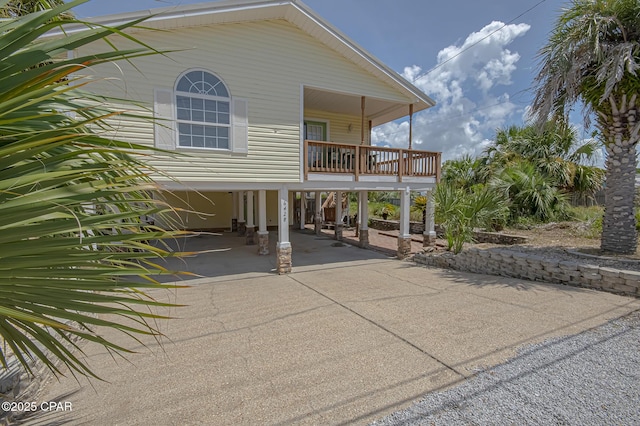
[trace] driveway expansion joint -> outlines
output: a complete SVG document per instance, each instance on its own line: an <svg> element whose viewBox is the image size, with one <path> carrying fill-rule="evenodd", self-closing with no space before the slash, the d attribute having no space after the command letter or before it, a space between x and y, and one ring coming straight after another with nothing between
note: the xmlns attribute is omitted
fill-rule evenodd
<svg viewBox="0 0 640 426"><path fill-rule="evenodd" d="M458 376L464 379L468 378L468 375L466 375L444 361L438 358L410 341L375 321L365 316L339 301L334 299L318 290L300 281L290 274L288 277L300 285L312 291L335 304L382 330L388 334L401 341L433 360Z"/></svg>

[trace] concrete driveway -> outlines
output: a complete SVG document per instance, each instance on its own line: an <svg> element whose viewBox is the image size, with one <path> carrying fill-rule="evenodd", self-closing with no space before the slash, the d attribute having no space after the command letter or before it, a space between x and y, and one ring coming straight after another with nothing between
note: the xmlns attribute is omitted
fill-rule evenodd
<svg viewBox="0 0 640 426"><path fill-rule="evenodd" d="M49 383L39 401L57 400L72 403L73 411L40 413L29 419L29 424L154 424L169 425L200 424L364 424L404 407L424 394L459 384L484 367L499 363L515 355L518 347L556 336L575 334L640 308L640 300L582 289L426 268L351 246L335 246L333 239L292 233L294 273L281 276L268 272L275 265L275 256L257 257L254 247L243 246L238 237L203 238L190 244L213 248L221 244L234 247L231 251L214 253L188 260L189 268L212 276L190 281L190 288L155 296L188 305L169 312L178 318L159 325L167 337L160 346L151 339L144 341L146 347L108 330L104 333L139 352L124 359L114 358L103 349L88 343L85 347L89 363L107 382L66 377Z"/></svg>

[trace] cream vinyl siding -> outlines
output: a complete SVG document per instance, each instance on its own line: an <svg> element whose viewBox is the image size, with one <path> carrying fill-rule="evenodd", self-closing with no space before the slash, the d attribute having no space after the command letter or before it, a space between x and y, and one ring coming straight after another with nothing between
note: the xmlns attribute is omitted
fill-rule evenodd
<svg viewBox="0 0 640 426"><path fill-rule="evenodd" d="M115 65L105 65L92 70L96 77L110 79L98 81L88 88L93 91L116 97L122 96L142 102L150 108L145 114L151 114L154 102L154 90L173 89L177 77L186 70L193 68L209 70L222 79L229 89L232 98L242 98L248 102L248 153L237 154L226 151L183 149L177 151L187 153L188 158L157 155L151 160L152 165L178 179L187 181L240 182L295 182L300 180L300 123L301 117L300 92L303 85L335 91L401 101L408 101L400 93L286 21L277 20L227 24L204 27L183 28L167 32L155 31L136 32L135 37L159 50L178 50L165 54L134 59L135 68L125 62ZM154 126L147 122L119 118L118 136L123 139L154 146ZM352 131L348 134L342 117L330 116L331 140L341 141L343 137L358 143L360 136L360 118L349 117L349 122L353 121ZM119 47L130 47L129 41L114 39ZM312 115L316 118L324 118L319 112L313 110ZM100 49L110 49L103 45Z"/></svg>
<svg viewBox="0 0 640 426"><path fill-rule="evenodd" d="M209 230L230 229L232 220L232 194L227 192L190 192L176 191L171 193L163 193L164 200L170 204L175 210L173 220L177 222L181 228L192 230ZM161 220L159 225L166 226Z"/></svg>
<svg viewBox="0 0 640 426"><path fill-rule="evenodd" d="M330 113L324 111L312 110L305 110L305 119L312 121L316 120L329 122L329 135L328 140L336 143L355 144L360 144L361 132L361 116L354 116ZM365 130L365 137L368 141L368 130ZM349 131L349 125L351 125L351 131Z"/></svg>
<svg viewBox="0 0 640 426"><path fill-rule="evenodd" d="M279 213L279 197L277 191L266 191L266 196L267 218L267 227L276 227L276 229L278 225Z"/></svg>
<svg viewBox="0 0 640 426"><path fill-rule="evenodd" d="M213 192L175 191L162 193L159 197L171 205L175 210L171 219L174 223L178 223L181 228L192 230L204 230L211 229L215 230L230 229L232 221L233 197L230 192ZM267 227L278 227L278 191L266 191L267 215ZM258 229L258 192L254 190L254 207L255 211L254 220L257 231ZM159 218L156 223L161 226L168 226Z"/></svg>

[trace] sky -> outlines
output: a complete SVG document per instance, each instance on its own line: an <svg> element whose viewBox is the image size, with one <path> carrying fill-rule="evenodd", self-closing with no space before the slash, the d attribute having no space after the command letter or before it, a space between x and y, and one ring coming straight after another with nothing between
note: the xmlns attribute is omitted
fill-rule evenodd
<svg viewBox="0 0 640 426"><path fill-rule="evenodd" d="M443 160L478 154L492 141L498 128L524 124L527 108L533 98L532 85L539 63L537 52L546 43L549 32L563 7L569 6L567 0L452 0L436 1L414 0L303 0L309 7L374 56L416 85L438 103L435 107L413 115L413 148L443 152ZM196 0L91 0L73 10L79 18L83 18L160 7L203 2ZM407 118L374 128L373 144L407 148L409 127ZM574 122L578 127L580 136L587 137L581 126L580 114L575 114Z"/></svg>

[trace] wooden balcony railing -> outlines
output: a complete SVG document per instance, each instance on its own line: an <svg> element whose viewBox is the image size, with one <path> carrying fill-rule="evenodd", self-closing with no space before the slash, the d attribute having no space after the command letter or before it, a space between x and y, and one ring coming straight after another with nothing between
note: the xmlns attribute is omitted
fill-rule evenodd
<svg viewBox="0 0 640 426"><path fill-rule="evenodd" d="M382 176L396 176L400 182L403 177L435 177L438 182L440 178L440 171L441 153L416 150L410 150L381 147L353 145L328 142L305 140L304 144L305 160L304 158L305 179L308 179L308 173L329 173L354 174L357 181L361 175Z"/></svg>

